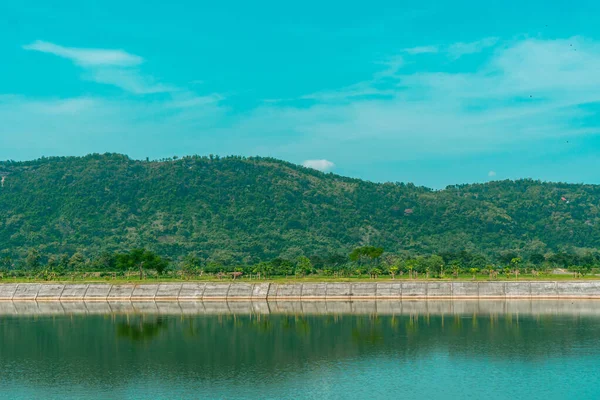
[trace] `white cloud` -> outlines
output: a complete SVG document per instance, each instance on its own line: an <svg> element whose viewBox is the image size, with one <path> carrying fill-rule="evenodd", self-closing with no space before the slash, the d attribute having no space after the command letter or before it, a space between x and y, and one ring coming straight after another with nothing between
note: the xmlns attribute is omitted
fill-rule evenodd
<svg viewBox="0 0 600 400"><path fill-rule="evenodd" d="M490 37L480 40L466 43L462 42L458 42L451 45L447 48L447 52L452 58L457 59L465 55L471 54L478 53L489 47L493 46L497 43L499 39L494 37Z"/></svg>
<svg viewBox="0 0 600 400"><path fill-rule="evenodd" d="M333 168L335 165L334 163L325 159L320 159L316 160L305 160L302 165L305 167L314 169L325 172Z"/></svg>
<svg viewBox="0 0 600 400"><path fill-rule="evenodd" d="M594 114L581 106L600 101L600 43L576 37L562 40L528 39L505 44L486 56L486 60L474 70L458 72L399 72L381 81L377 77L337 90L309 95L318 102L310 107L275 103L258 108L242 117L232 128L240 132L263 132L271 138L282 134L285 139L272 141L271 152L289 158L308 156L316 148L335 155L338 163L370 162L381 159L392 160L420 159L434 154L449 155L477 153L529 146L533 142L553 138L600 133L600 127L582 124L582 120ZM386 95L369 97L365 94ZM442 61L440 68L446 68Z"/></svg>
<svg viewBox="0 0 600 400"><path fill-rule="evenodd" d="M133 66L141 64L144 60L140 57L126 52L122 50L96 49L66 47L48 42L38 40L28 45L23 46L24 49L42 52L52 54L61 57L66 58L83 67L98 66Z"/></svg>
<svg viewBox="0 0 600 400"><path fill-rule="evenodd" d="M81 98L60 99L51 101L32 101L28 103L28 108L30 112L34 114L36 113L48 115L67 115L82 112L94 106L96 102L92 98L83 97Z"/></svg>
<svg viewBox="0 0 600 400"><path fill-rule="evenodd" d="M424 54L437 53L440 49L436 46L419 46L417 47L407 48L403 50L406 53L412 55Z"/></svg>
<svg viewBox="0 0 600 400"><path fill-rule="evenodd" d="M136 94L148 94L170 92L179 90L175 87L155 82L153 78L141 74L136 70L117 68L102 68L100 69L94 69L83 75L84 78L98 83L116 86L126 91Z"/></svg>
<svg viewBox="0 0 600 400"><path fill-rule="evenodd" d="M293 160L311 159L316 149L334 159L337 165L359 168L361 163L390 162L529 148L543 140L600 133L600 128L589 120L594 110L587 107L600 101L600 42L578 37L559 40L528 39L497 44L493 52L482 53L483 62L469 70L446 72L447 62L442 59L437 73L429 62L428 71L408 72L402 68L402 58L395 64L382 67L384 74L376 74L347 87L305 95L313 102L297 105L292 101L274 102L237 114L222 106L218 95L200 95L184 90L176 90L151 102L132 96L126 100L89 98L42 100L0 98L0 138L11 138L0 149L6 157L12 157L10 149L22 146L25 150L79 146L81 134L86 136L86 151L133 151L127 149L150 148L157 141L175 131L184 139L173 142L173 149L164 149L165 154L179 154L183 145L191 153L209 149L213 152L268 155ZM116 67L97 66L84 68L84 77L122 87L132 93L155 93L168 87L140 74L141 83L122 82L106 75ZM131 67L119 67L118 70L137 71ZM440 54L451 56L444 47ZM101 67L102 75L92 75ZM405 51L401 57L411 57Z"/></svg>
<svg viewBox="0 0 600 400"><path fill-rule="evenodd" d="M116 86L128 92L138 95L172 92L180 90L173 86L157 82L153 77L143 74L138 67L144 60L140 57L121 50L66 47L39 40L22 48L37 51L54 55L68 59L83 69L82 78L96 83Z"/></svg>
<svg viewBox="0 0 600 400"><path fill-rule="evenodd" d="M496 176L496 172L494 171L489 171L488 174L489 177L494 177Z"/></svg>
<svg viewBox="0 0 600 400"><path fill-rule="evenodd" d="M0 136L2 143L0 150L0 159L30 159L45 155L80 155L95 152L122 152L138 158L149 156L154 157L180 153L182 148L188 153L202 153L204 148L208 148L217 153L226 153L225 149L216 149L217 135L209 130L223 118L224 109L216 102L180 105L185 98L155 100L151 102L143 101L136 97L126 98L112 98L88 97L64 99L31 99L21 96L0 96ZM173 135L173 131L177 131L177 141ZM199 138L204 146L197 146Z"/></svg>

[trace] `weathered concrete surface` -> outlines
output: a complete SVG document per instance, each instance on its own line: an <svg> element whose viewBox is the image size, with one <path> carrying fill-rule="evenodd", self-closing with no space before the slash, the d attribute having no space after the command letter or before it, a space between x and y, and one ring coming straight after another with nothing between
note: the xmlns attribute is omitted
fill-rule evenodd
<svg viewBox="0 0 600 400"><path fill-rule="evenodd" d="M462 281L464 282L452 282L453 293L453 297L479 297L479 286L477 282L468 282Z"/></svg>
<svg viewBox="0 0 600 400"><path fill-rule="evenodd" d="M62 293L65 288L65 284L43 284L39 289L36 299L39 300L58 300L62 297Z"/></svg>
<svg viewBox="0 0 600 400"><path fill-rule="evenodd" d="M80 300L84 299L87 290L89 285L87 284L65 284L64 289L61 295L61 300L65 301L66 300Z"/></svg>
<svg viewBox="0 0 600 400"><path fill-rule="evenodd" d="M206 288L206 283L185 283L181 285L179 293L177 298L181 300L201 300Z"/></svg>
<svg viewBox="0 0 600 400"><path fill-rule="evenodd" d="M452 297L453 293L452 288L452 282L428 282L427 285L427 297L435 297L448 298Z"/></svg>
<svg viewBox="0 0 600 400"><path fill-rule="evenodd" d="M266 300L268 296L269 289L270 283L258 283L254 285L252 293L252 298L256 300L263 299L261 300Z"/></svg>
<svg viewBox="0 0 600 400"><path fill-rule="evenodd" d="M355 298L372 298L370 299L376 298L377 294L377 283L373 282L374 283L366 282L362 282L358 283L352 283L352 297Z"/></svg>
<svg viewBox="0 0 600 400"><path fill-rule="evenodd" d="M488 297L492 298L499 297L505 297L506 295L505 286L506 282L478 282L479 288L479 297Z"/></svg>
<svg viewBox="0 0 600 400"><path fill-rule="evenodd" d="M90 284L87 289L85 296L85 300L105 300L108 296L108 295L112 288L112 285L100 284Z"/></svg>
<svg viewBox="0 0 600 400"><path fill-rule="evenodd" d="M18 284L0 284L0 300L12 300L14 296L14 294L18 286Z"/></svg>
<svg viewBox="0 0 600 400"><path fill-rule="evenodd" d="M572 281L568 282L559 282L557 286L558 297L593 298L600 298L600 281L595 281L581 282Z"/></svg>
<svg viewBox="0 0 600 400"><path fill-rule="evenodd" d="M349 298L353 295L352 290L352 286L348 283L326 283L326 298L335 298L342 299Z"/></svg>
<svg viewBox="0 0 600 400"><path fill-rule="evenodd" d="M19 284L13 296L13 300L35 300L41 287L41 284Z"/></svg>
<svg viewBox="0 0 600 400"><path fill-rule="evenodd" d="M549 298L558 296L557 287L557 282L550 282L534 281L530 283L531 297L547 297Z"/></svg>
<svg viewBox="0 0 600 400"><path fill-rule="evenodd" d="M516 297L516 298L520 297L527 298L531 296L531 286L530 282L511 282L505 285L504 290L506 297Z"/></svg>
<svg viewBox="0 0 600 400"><path fill-rule="evenodd" d="M135 286L131 285L112 285L112 287L108 294L107 298L110 300L130 300L132 296Z"/></svg>
<svg viewBox="0 0 600 400"><path fill-rule="evenodd" d="M402 298L415 297L420 297L424 298L427 297L427 282L402 282Z"/></svg>
<svg viewBox="0 0 600 400"><path fill-rule="evenodd" d="M297 299L301 298L302 292L302 284L278 284L277 297L282 298Z"/></svg>
<svg viewBox="0 0 600 400"><path fill-rule="evenodd" d="M254 285L247 283L237 283L229 286L228 290L225 294L225 297L229 299L251 299L253 294Z"/></svg>
<svg viewBox="0 0 600 400"><path fill-rule="evenodd" d="M377 299L397 299L401 298L402 294L402 283L398 282L398 283L394 282L386 283L380 282L382 283L377 283L376 294Z"/></svg>
<svg viewBox="0 0 600 400"><path fill-rule="evenodd" d="M302 292L301 297L304 299L325 299L327 296L327 283L306 283L302 285Z"/></svg>
<svg viewBox="0 0 600 400"><path fill-rule="evenodd" d="M225 299L228 297L228 293L232 284L211 283L207 283L203 294L202 299ZM247 297L251 297L250 293ZM247 285L246 283L241 285Z"/></svg>
<svg viewBox="0 0 600 400"><path fill-rule="evenodd" d="M154 300L156 294L158 290L159 286L158 284L142 284L140 285L136 285L131 295L131 300Z"/></svg>
<svg viewBox="0 0 600 400"><path fill-rule="evenodd" d="M205 282L146 284L124 284L120 285L102 284L64 284L46 283L0 284L0 301L21 300L60 301L97 300L128 301L165 301L236 300L321 300L332 300L437 299L490 299L501 298L510 299L551 298L600 298L600 281L481 281L477 282L431 281L412 281L405 281L338 283L293 283L285 284L241 282Z"/></svg>
<svg viewBox="0 0 600 400"><path fill-rule="evenodd" d="M272 298L277 297L277 293L279 285L275 283L271 283L268 290L268 298Z"/></svg>
<svg viewBox="0 0 600 400"><path fill-rule="evenodd" d="M155 300L174 300L178 299L182 290L183 284L173 284L167 283L169 284L159 284L157 292L155 296Z"/></svg>

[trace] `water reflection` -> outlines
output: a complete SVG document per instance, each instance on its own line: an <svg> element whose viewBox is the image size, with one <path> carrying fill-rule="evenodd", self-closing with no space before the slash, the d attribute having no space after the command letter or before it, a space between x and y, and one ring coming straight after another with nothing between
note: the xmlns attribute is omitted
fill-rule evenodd
<svg viewBox="0 0 600 400"><path fill-rule="evenodd" d="M99 389L123 390L117 397L140 397L137 391L133 396L130 387L187 388L194 397L202 397L198 391L212 389L205 397L221 397L225 387L232 391L227 397L250 397L246 391L256 387L275 388L288 383L300 376L310 376L304 386L317 379L311 371L333 377L340 367L351 374L358 370L374 377L393 372L407 381L416 381L421 376L439 376L458 370L478 369L470 372L483 383L488 377L480 371L490 365L505 365L512 370L520 362L525 369L535 369L554 361L561 364L582 359L596 360L600 353L600 317L579 304L572 313L557 313L557 304L547 303L543 313L502 313L481 311L445 313L417 312L414 304L409 305L412 312L386 315L373 313L351 314L248 313L227 313L195 315L181 312L169 314L130 312L132 305L94 305L78 315L73 307L54 314L34 314L31 310L49 310L31 305L26 308L14 308L29 314L0 315L0 369L3 383L18 387L33 386L41 391L51 387L59 393L62 388L85 386L92 399ZM111 313L94 313L101 307L110 307ZM164 391L166 398L179 396ZM443 361L449 371L440 370ZM148 391L148 399L157 393Z"/></svg>
<svg viewBox="0 0 600 400"><path fill-rule="evenodd" d="M135 341L147 341L158 336L162 330L166 329L168 326L162 317L156 317L149 321L145 317L132 318L134 319L127 318L126 321L118 322L116 328L117 336L121 338L126 338Z"/></svg>
<svg viewBox="0 0 600 400"><path fill-rule="evenodd" d="M260 315L281 314L304 315L341 315L345 314L364 315L502 315L595 315L600 316L600 300L551 300L528 299L524 300L442 300L368 301L256 301L209 301L155 302L151 301L139 302L116 302L108 301L86 302L70 302L0 301L0 315L36 315L121 314L180 315L240 315L247 314Z"/></svg>

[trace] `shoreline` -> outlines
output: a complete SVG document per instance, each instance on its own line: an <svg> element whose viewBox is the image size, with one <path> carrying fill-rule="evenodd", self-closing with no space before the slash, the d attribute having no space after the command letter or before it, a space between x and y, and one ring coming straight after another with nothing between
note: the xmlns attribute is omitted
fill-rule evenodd
<svg viewBox="0 0 600 400"><path fill-rule="evenodd" d="M184 283L115 284L105 283L74 284L50 283L0 283L0 301L14 301L31 300L40 302L57 301L63 302L78 301L235 301L293 300L298 301L407 300L429 300L512 299L600 299L600 280L582 281L442 281L438 282L426 281L331 283L218 283L206 282Z"/></svg>

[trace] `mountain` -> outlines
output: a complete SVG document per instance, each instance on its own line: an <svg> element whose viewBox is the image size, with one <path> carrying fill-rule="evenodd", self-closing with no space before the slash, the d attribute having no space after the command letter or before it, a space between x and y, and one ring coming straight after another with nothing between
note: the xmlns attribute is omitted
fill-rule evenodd
<svg viewBox="0 0 600 400"><path fill-rule="evenodd" d="M490 255L515 250L521 253L543 253L595 248L600 246L600 186L579 184L547 183L532 180L500 181L479 184L451 186L438 191L403 183L375 183L328 174L271 158L215 157L196 156L156 161L140 161L116 154L94 155L82 157L45 158L26 162L1 161L0 171L3 181L0 191L0 256L22 257L33 247L45 255L82 253L90 256L105 251L120 251L143 246L175 259L191 253L219 263L252 262L280 257L292 259L301 255L347 254L354 247L367 244L383 247L386 251L430 254L465 250Z"/></svg>

